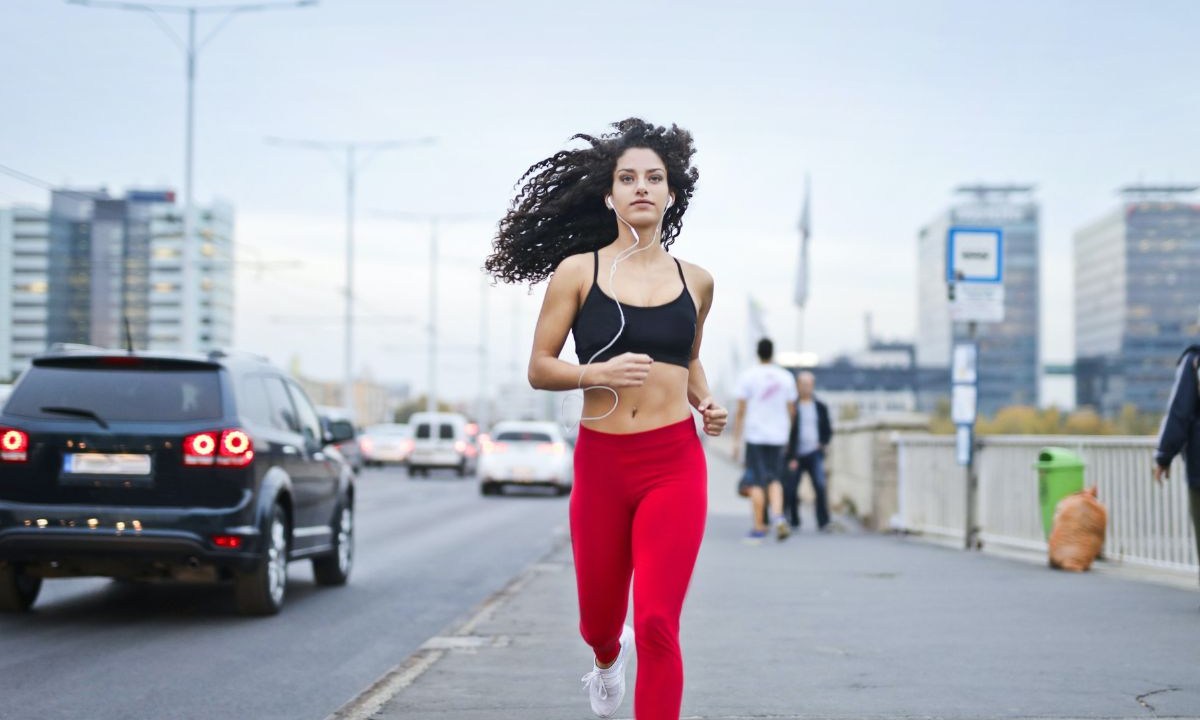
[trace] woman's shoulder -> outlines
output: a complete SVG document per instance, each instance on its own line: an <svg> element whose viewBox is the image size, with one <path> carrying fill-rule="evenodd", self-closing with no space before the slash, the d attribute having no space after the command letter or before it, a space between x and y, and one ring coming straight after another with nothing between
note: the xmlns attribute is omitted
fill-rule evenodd
<svg viewBox="0 0 1200 720"><path fill-rule="evenodd" d="M570 255L564 258L559 262L554 271L554 275L578 279L582 279L582 273L586 272L588 278L590 279L592 270L593 260L591 252Z"/></svg>
<svg viewBox="0 0 1200 720"><path fill-rule="evenodd" d="M694 285L701 288L711 288L714 283L713 277L709 271L697 264L684 260L680 258L676 258L680 265L686 278L690 285Z"/></svg>

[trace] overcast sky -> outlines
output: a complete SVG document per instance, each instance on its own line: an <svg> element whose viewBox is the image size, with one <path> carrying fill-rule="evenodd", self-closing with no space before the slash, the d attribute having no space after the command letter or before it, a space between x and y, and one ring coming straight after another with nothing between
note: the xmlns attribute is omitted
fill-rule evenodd
<svg viewBox="0 0 1200 720"><path fill-rule="evenodd" d="M1042 206L1042 356L1049 362L1073 358L1071 235L1076 229L1116 207L1116 187L1132 182L1200 180L1200 93L1194 88L1200 61L1200 3L1009 0L1005 2L654 2L620 3L324 0L317 8L240 15L201 51L197 86L197 199L224 198L235 207L239 257L269 264L239 271L236 343L286 364L297 355L306 374L337 378L341 369L340 298L344 268L344 177L337 157L267 145L264 137L376 140L437 136L434 147L394 150L378 156L359 176L358 290L363 320L356 363L380 378L424 384L429 254L429 226L388 216L400 213L478 214L442 228L438 326L444 347L442 388L468 397L477 389L482 284L478 270L517 179L527 166L561 148L573 132L603 132L607 123L632 115L689 128L696 136L700 183L674 252L713 271L717 290L702 357L715 375L727 366L733 344L743 343L748 292L767 307L767 324L785 348L794 345L796 314L791 301L804 173L812 175L812 286L805 345L825 358L862 347L864 312L883 338L910 339L915 331L916 231L952 201L952 187L965 182L1034 183ZM0 163L60 185L182 188L184 97L182 52L142 13L83 8L52 0L5 0L0 6ZM492 383L522 374L542 291L487 287ZM48 203L45 191L0 174L0 203ZM303 314L324 319L309 328L279 319ZM220 16L204 18L201 39ZM412 318L387 325L380 316Z"/></svg>

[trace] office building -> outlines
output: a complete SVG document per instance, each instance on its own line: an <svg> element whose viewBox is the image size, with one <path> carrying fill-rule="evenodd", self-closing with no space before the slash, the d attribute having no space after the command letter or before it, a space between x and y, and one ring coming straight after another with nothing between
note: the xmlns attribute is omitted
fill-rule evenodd
<svg viewBox="0 0 1200 720"><path fill-rule="evenodd" d="M1166 405L1178 358L1185 347L1200 342L1200 205L1195 197L1200 185L1157 186L1137 185L1121 189L1119 206L1075 233L1074 240L1074 266L1076 373L1076 399L1079 406L1092 406L1106 416L1116 415L1126 403L1143 412L1162 412Z"/></svg>
<svg viewBox="0 0 1200 720"><path fill-rule="evenodd" d="M28 365L30 358L57 343L74 343L123 348L127 326L135 348L168 351L181 349L182 216L171 191L130 191L122 198L111 197L106 190L54 189L49 209L27 206L0 207L0 383L9 381ZM233 344L233 280L232 209L218 204L197 210L196 230L199 242L199 307L198 346L204 350Z"/></svg>
<svg viewBox="0 0 1200 720"><path fill-rule="evenodd" d="M28 365L30 357L46 349L46 339L48 238L49 234L47 213L44 209L26 206L0 207L0 383L7 382Z"/></svg>
<svg viewBox="0 0 1200 720"><path fill-rule="evenodd" d="M1039 361L1040 292L1039 280L1040 208L1033 196L1033 185L976 185L957 188L958 200L928 223L918 234L917 362L922 380L917 402L921 411L931 412L939 399L949 397L949 383L940 389L925 382L938 377L949 366L954 343L969 339L969 324L951 320L946 278L947 234L952 227L1000 228L1003 238L1004 321L977 323L978 363L978 413L989 416L1008 405L1039 405Z"/></svg>
<svg viewBox="0 0 1200 720"><path fill-rule="evenodd" d="M50 201L48 241L46 343L79 343L110 347L125 347L128 333L135 348L166 351L182 349L182 247L183 219L172 192L131 190L122 198L113 198L104 190L54 190ZM232 209L223 205L197 209L196 231L199 241L199 277L197 346L201 351L233 344L233 278Z"/></svg>

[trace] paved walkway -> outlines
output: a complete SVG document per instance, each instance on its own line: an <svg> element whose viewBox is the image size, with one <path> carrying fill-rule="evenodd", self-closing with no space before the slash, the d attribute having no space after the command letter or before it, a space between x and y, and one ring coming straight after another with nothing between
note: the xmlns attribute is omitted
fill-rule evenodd
<svg viewBox="0 0 1200 720"><path fill-rule="evenodd" d="M826 535L805 532L782 543L743 544L749 512L732 491L734 468L710 450L712 505L707 534L682 620L687 681L683 717L712 719L757 718L1106 718L1200 717L1200 592L1095 573L1067 575L1038 564L939 547L913 539L849 532ZM590 653L577 636L577 607L569 545L565 543L517 579L467 624L450 629L338 716L395 720L564 720L593 718L578 680L590 667ZM616 716L632 717L631 695Z"/></svg>

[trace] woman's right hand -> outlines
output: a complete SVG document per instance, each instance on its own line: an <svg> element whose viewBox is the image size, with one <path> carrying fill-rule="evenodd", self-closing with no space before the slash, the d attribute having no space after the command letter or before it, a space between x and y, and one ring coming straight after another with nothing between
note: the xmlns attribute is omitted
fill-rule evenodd
<svg viewBox="0 0 1200 720"><path fill-rule="evenodd" d="M649 355L627 352L595 366L599 372L585 380L585 385L596 385L617 388L635 387L643 385L649 373L653 360Z"/></svg>

